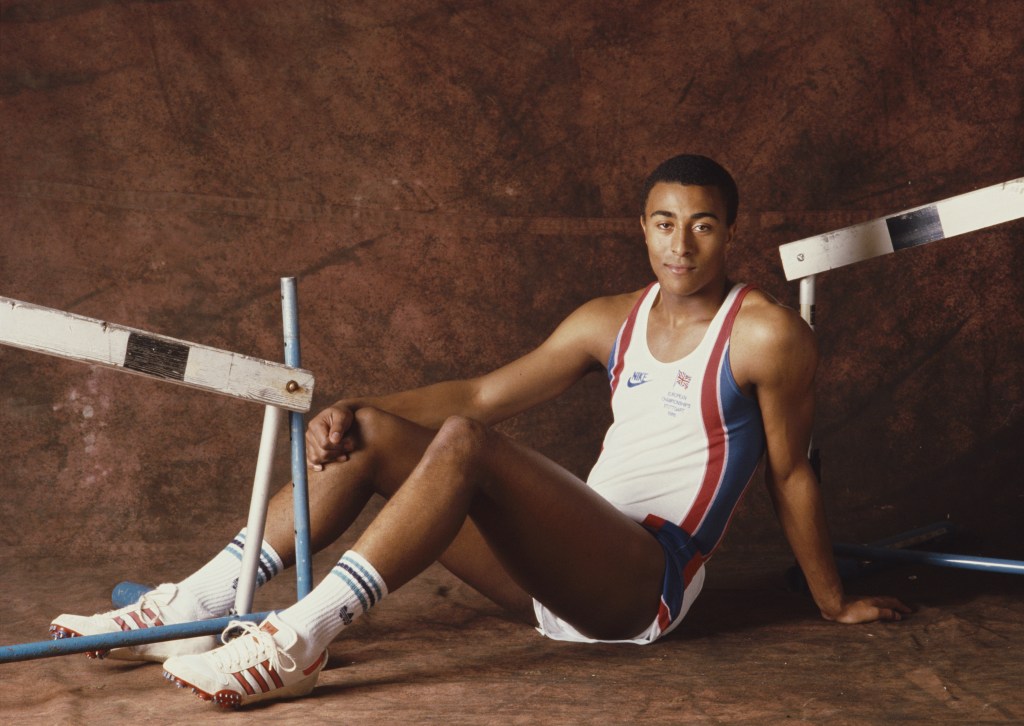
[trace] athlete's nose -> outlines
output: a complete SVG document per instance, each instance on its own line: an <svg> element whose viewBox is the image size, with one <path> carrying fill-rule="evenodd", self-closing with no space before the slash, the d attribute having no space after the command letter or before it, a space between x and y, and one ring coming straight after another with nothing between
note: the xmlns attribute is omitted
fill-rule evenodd
<svg viewBox="0 0 1024 726"><path fill-rule="evenodd" d="M692 240L689 235L689 231L683 228L676 230L671 239L671 252L675 255L680 257L685 256L692 251Z"/></svg>

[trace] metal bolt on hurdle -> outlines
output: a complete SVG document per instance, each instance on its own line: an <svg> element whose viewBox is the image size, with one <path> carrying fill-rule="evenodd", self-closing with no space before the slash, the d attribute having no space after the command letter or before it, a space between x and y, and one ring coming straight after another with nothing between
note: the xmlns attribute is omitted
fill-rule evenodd
<svg viewBox="0 0 1024 726"><path fill-rule="evenodd" d="M817 274L865 260L1019 219L1024 218L1024 177L1023 177L849 227L781 245L779 251L787 281L799 280L799 304L801 316L813 329L815 325L815 283ZM904 549L898 541L913 539L918 529L870 545L836 544L832 548L837 556L876 562L898 562L1024 575L1024 561L912 550ZM817 452L811 447L811 460L817 464ZM928 531L943 529L940 525L933 525Z"/></svg>
<svg viewBox="0 0 1024 726"><path fill-rule="evenodd" d="M85 653L205 635L218 635L234 620L261 622L270 612L251 613L260 550L269 502L276 437L286 409L290 418L290 443L296 548L297 598L302 599L312 588L308 485L304 451L304 413L310 409L314 383L313 375L300 367L299 331L295 277L281 278L285 364L275 363L14 300L0 296L0 344L110 368L264 404L265 412L247 525L248 533L235 602L236 616L116 633L0 646L0 664L77 653ZM126 581L115 586L111 597L116 608L135 602L150 587Z"/></svg>

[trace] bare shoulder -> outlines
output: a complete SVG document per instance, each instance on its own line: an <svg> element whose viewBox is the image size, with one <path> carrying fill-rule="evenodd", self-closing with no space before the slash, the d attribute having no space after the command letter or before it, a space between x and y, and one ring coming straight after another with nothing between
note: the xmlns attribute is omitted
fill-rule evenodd
<svg viewBox="0 0 1024 726"><path fill-rule="evenodd" d="M632 292L595 298L582 305L569 316L565 322L594 329L597 333L606 333L610 327L616 332L631 311L643 290L638 290Z"/></svg>
<svg viewBox="0 0 1024 726"><path fill-rule="evenodd" d="M781 304L761 290L752 290L745 298L734 325L734 336L753 338L755 343L768 344L781 338L787 343L798 343L802 340L812 341L814 335L806 322L792 309Z"/></svg>
<svg viewBox="0 0 1024 726"><path fill-rule="evenodd" d="M808 324L792 309L782 305L762 291L754 290L747 295L735 321L730 343L730 359L737 382L758 384L782 377L796 376L800 378L812 377L817 363L817 350L813 332Z"/></svg>
<svg viewBox="0 0 1024 726"><path fill-rule="evenodd" d="M642 289L625 293L600 297L592 299L580 307L577 312L597 318L607 318L613 320L617 320L620 324L631 311L644 290Z"/></svg>
<svg viewBox="0 0 1024 726"><path fill-rule="evenodd" d="M620 328L644 290L638 290L632 292L595 298L582 305L566 318L551 338L582 344L595 359L602 362L606 360Z"/></svg>

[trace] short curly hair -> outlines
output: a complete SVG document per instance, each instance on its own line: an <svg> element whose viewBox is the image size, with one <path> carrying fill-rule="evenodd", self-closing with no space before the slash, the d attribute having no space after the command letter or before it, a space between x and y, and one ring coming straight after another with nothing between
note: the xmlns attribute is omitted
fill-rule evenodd
<svg viewBox="0 0 1024 726"><path fill-rule="evenodd" d="M727 224L732 225L735 221L738 213L739 199L738 189L734 179L726 169L713 160L705 156L688 154L682 154L671 158L658 165L645 180L641 200L641 216L645 216L647 201L651 191L655 185L662 182L686 185L715 187L719 190L726 205Z"/></svg>

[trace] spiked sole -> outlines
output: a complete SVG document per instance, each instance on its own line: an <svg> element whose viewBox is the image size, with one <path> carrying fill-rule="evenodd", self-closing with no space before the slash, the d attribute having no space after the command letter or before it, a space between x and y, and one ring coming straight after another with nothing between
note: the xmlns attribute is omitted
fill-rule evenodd
<svg viewBox="0 0 1024 726"><path fill-rule="evenodd" d="M58 625L51 625L49 629L51 640L60 640L68 638L80 637L82 635L74 631ZM92 659L104 659L110 654L109 650L86 651L86 656Z"/></svg>
<svg viewBox="0 0 1024 726"><path fill-rule="evenodd" d="M106 659L131 661L152 662L162 663L175 654L163 652L149 648L118 647L113 649L102 649L91 651L86 651L85 655L91 659ZM50 624L49 633L51 640L62 640L68 638L81 637L83 634L62 625ZM194 653L201 653L216 646L212 638L205 649L196 649Z"/></svg>
<svg viewBox="0 0 1024 726"><path fill-rule="evenodd" d="M314 689L319 673L312 677L288 686L253 695L246 695L230 689L224 689L211 694L165 670L162 677L180 689L190 689L192 693L203 701L212 702L218 706L229 709L237 709L244 705L270 699L289 699L301 697L309 694Z"/></svg>

